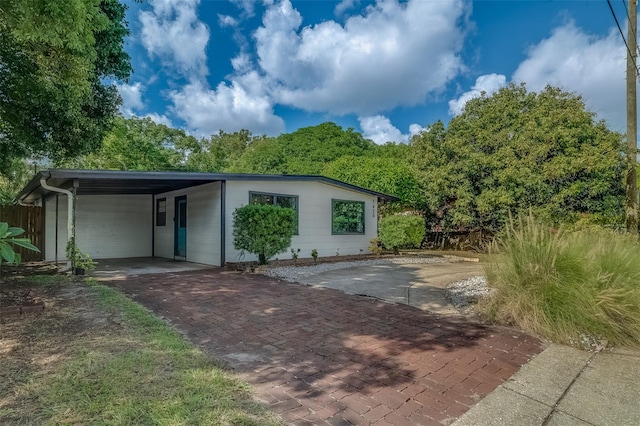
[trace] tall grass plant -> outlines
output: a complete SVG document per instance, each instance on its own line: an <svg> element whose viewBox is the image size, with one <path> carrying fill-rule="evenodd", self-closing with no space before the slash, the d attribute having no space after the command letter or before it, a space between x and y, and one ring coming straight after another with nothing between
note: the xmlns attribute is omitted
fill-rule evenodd
<svg viewBox="0 0 640 426"><path fill-rule="evenodd" d="M599 228L591 228L576 230L554 229L530 215L511 218L504 231L494 242L490 259L485 265L488 282L496 290L491 297L480 306L483 312L490 320L514 324L530 332L558 342L576 345L595 340L606 340L611 344L633 346L640 346L640 248L637 237Z"/></svg>

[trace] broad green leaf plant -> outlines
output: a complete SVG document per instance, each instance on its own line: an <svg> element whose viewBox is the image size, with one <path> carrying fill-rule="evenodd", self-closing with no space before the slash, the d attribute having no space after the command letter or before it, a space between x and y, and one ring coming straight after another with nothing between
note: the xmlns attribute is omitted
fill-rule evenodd
<svg viewBox="0 0 640 426"><path fill-rule="evenodd" d="M16 227L11 227L5 222L0 222L0 266L3 261L9 263L17 264L21 263L21 258L20 254L15 252L14 246L26 248L26 249L38 252L41 251L35 246L34 246L28 238L16 238L25 232L22 228Z"/></svg>

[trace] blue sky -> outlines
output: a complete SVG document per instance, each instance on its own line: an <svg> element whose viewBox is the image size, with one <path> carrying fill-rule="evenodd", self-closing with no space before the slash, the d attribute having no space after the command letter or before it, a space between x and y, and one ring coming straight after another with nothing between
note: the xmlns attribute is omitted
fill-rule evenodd
<svg viewBox="0 0 640 426"><path fill-rule="evenodd" d="M122 111L124 115L148 116L157 121L205 137L221 130L231 132L243 129L272 136L329 121L354 128L378 143L407 141L410 136L439 119L446 123L463 109L465 101L483 91L490 93L511 82L526 82L529 90L539 90L550 84L582 95L588 107L615 130L625 131L625 48L606 1L569 1L349 0L335 1L303 0L149 0L143 3L130 2L127 18L132 32L125 49L130 53L135 71L129 82L118 86L124 101ZM619 0L611 0L626 36L625 4Z"/></svg>

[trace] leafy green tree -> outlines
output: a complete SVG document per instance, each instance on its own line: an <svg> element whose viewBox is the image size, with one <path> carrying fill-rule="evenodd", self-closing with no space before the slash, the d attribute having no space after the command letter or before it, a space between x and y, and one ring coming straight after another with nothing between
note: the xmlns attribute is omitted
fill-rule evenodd
<svg viewBox="0 0 640 426"><path fill-rule="evenodd" d="M345 155L361 156L373 153L376 147L373 142L364 138L361 134L350 129L345 130L331 121L315 126L302 128L292 133L280 135L276 138L268 138L250 144L236 165L230 169L236 172L285 174L320 174L327 163L335 160Z"/></svg>
<svg viewBox="0 0 640 426"><path fill-rule="evenodd" d="M295 213L293 209L278 206L262 204L250 204L236 209L233 215L234 223L233 227L234 247L238 250L243 250L258 255L260 265L265 263L276 254L284 251L290 246L295 227Z"/></svg>
<svg viewBox="0 0 640 426"><path fill-rule="evenodd" d="M275 138L264 138L264 139L253 141L235 163L229 166L227 171L241 173L279 174L286 174L288 170L288 166L287 159L280 147Z"/></svg>
<svg viewBox="0 0 640 426"><path fill-rule="evenodd" d="M386 158L392 158L400 160L409 161L411 157L411 148L408 144L402 143L387 142L386 144L378 145L375 147L373 155L377 157Z"/></svg>
<svg viewBox="0 0 640 426"><path fill-rule="evenodd" d="M425 234L425 222L423 217L411 215L391 215L381 219L379 225L379 237L384 246L393 250L397 254L399 248L415 248L420 246Z"/></svg>
<svg viewBox="0 0 640 426"><path fill-rule="evenodd" d="M420 182L425 192L430 225L450 229L500 229L506 221L510 211L517 212L532 208L535 214L557 222L574 221L584 214L604 215L614 222L621 216L624 197L623 175L624 167L622 138L620 134L610 131L602 121L596 122L592 112L587 111L580 96L550 86L538 93L527 91L525 86L512 84L490 96L483 95L468 102L462 114L452 119L447 128L439 121L411 140L413 166L419 170Z"/></svg>
<svg viewBox="0 0 640 426"><path fill-rule="evenodd" d="M370 156L365 157L343 156L323 167L322 174L348 183L395 196L401 199L400 203L385 207L385 212L397 210L412 209L421 211L425 209L424 195L419 183L418 174L407 162L401 158Z"/></svg>
<svg viewBox="0 0 640 426"><path fill-rule="evenodd" d="M199 148L199 144L196 138L187 135L183 130L171 128L165 125L155 123L149 118L130 118L116 117L113 127L105 137L102 146L99 150L71 163L74 166L91 169L126 170L152 171L181 170L186 169L187 156L190 151Z"/></svg>
<svg viewBox="0 0 640 426"><path fill-rule="evenodd" d="M206 172L223 172L231 170L238 162L246 150L248 146L259 143L267 139L265 136L252 136L250 131L244 129L238 132L228 133L221 130L217 135L213 135L208 139L203 139L195 150L189 154L187 166L190 170Z"/></svg>
<svg viewBox="0 0 640 426"><path fill-rule="evenodd" d="M0 173L0 205L5 204L9 204L13 201L15 197L25 186L37 171L41 170L41 166L35 165L31 165L25 160L17 158L12 158L8 163L7 168Z"/></svg>
<svg viewBox="0 0 640 426"><path fill-rule="evenodd" d="M130 60L124 49L124 39L129 33L125 19L125 6L116 0L0 0L0 105L0 169L5 170L12 159L33 156L45 156L55 161L88 152L100 146L121 101L116 89L107 79L127 79L131 71Z"/></svg>

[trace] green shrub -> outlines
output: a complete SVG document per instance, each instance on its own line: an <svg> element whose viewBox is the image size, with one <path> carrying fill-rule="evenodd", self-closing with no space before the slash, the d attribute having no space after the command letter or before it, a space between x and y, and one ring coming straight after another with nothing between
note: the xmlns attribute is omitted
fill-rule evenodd
<svg viewBox="0 0 640 426"><path fill-rule="evenodd" d="M640 248L636 237L602 229L584 229L571 232L547 226L529 215L510 221L493 246L491 260L485 266L489 284L496 290L490 299L480 306L483 311L491 320L515 324L532 333L563 343L578 345L591 341L605 339L612 344L640 345Z"/></svg>
<svg viewBox="0 0 640 426"><path fill-rule="evenodd" d="M419 247L425 235L425 223L423 218L418 216L413 216L396 215L384 217L380 222L379 227L379 237L385 247L393 249L394 253L398 253L398 248L406 248Z"/></svg>
<svg viewBox="0 0 640 426"><path fill-rule="evenodd" d="M266 264L267 260L276 254L284 251L290 246L295 227L295 213L293 209L270 205L251 204L236 209L233 216L234 222L233 229L234 247L239 250L243 250L258 255L260 264Z"/></svg>

